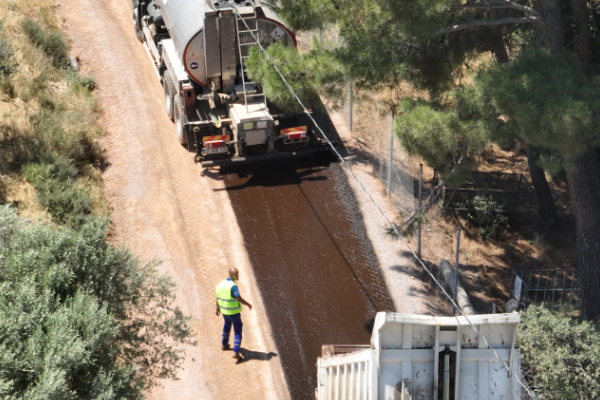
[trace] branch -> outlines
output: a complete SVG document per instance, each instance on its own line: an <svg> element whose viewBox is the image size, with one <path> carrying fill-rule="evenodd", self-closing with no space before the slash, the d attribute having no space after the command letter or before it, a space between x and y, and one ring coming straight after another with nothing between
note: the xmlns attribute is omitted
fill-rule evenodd
<svg viewBox="0 0 600 400"><path fill-rule="evenodd" d="M486 10L499 9L514 9L514 8L508 5L490 5L470 4L462 4L464 5L453 6L450 8L458 10L463 9L482 9Z"/></svg>
<svg viewBox="0 0 600 400"><path fill-rule="evenodd" d="M508 8L519 10L537 17L541 17L542 16L541 12L533 8L515 3L509 1L501 0L492 0L494 3L499 4Z"/></svg>
<svg viewBox="0 0 600 400"><path fill-rule="evenodd" d="M463 24L456 25L446 28L440 30L435 33L440 35L458 31L463 30L470 28L474 26L490 26L508 24L521 24L534 23L539 21L539 17L531 16L533 17L506 18L499 19L495 20L473 20Z"/></svg>
<svg viewBox="0 0 600 400"><path fill-rule="evenodd" d="M507 1L501 0L491 0L497 5L487 5L479 3L468 3L451 7L451 8L456 9L483 9L487 10L494 9L512 9L524 12L531 15L540 17L542 14L537 10L533 8L526 6Z"/></svg>

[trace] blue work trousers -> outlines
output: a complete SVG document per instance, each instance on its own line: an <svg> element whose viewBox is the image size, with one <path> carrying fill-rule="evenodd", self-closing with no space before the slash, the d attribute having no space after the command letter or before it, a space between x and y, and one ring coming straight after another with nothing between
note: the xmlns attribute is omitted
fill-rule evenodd
<svg viewBox="0 0 600 400"><path fill-rule="evenodd" d="M234 329L234 343L233 350L236 354L240 352L240 347L242 339L242 328L243 324L241 320L241 312L233 315L224 315L223 313L224 322L222 338L222 345L225 346L229 344L229 338L231 330L232 324Z"/></svg>

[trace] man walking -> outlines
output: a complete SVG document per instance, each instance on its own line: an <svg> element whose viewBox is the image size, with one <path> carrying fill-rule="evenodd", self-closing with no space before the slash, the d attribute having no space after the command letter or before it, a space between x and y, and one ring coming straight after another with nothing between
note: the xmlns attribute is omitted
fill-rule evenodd
<svg viewBox="0 0 600 400"><path fill-rule="evenodd" d="M224 322L222 337L222 350L226 350L230 349L229 340L232 324L234 329L234 344L233 348L234 354L234 358L239 361L243 361L243 357L240 353L240 348L242 337L241 304L247 306L251 311L253 306L240 296L238 288L236 284L239 278L239 271L235 268L229 269L229 277L218 284L216 288L216 315L223 314Z"/></svg>

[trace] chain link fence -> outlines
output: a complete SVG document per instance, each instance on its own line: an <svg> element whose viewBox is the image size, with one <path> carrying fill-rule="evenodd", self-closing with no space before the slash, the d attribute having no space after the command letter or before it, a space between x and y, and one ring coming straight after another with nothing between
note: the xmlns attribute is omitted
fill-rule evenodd
<svg viewBox="0 0 600 400"><path fill-rule="evenodd" d="M350 130L358 151L357 157L362 161L371 165L374 172L386 188L386 193L398 214L400 224L418 211L419 173L419 162L408 155L392 131L393 117L388 105L377 94L361 93L359 98L349 82L344 91L344 95L341 101L342 107L338 111L343 117L346 125ZM325 43L325 47L338 48L345 45L335 28L323 31L315 31L303 34L299 39L299 52L307 51L311 42L315 39ZM421 196L426 197L428 193L423 192Z"/></svg>
<svg viewBox="0 0 600 400"><path fill-rule="evenodd" d="M347 101L345 107L340 112L344 117L355 141L358 152L357 156L364 162L372 166L374 172L385 188L386 194L391 203L398 212L399 222L407 219L418 210L419 184L419 163L408 155L393 132L393 115L389 112L385 114L376 109L374 105L375 99L366 99ZM349 100L352 96L350 88L347 93Z"/></svg>

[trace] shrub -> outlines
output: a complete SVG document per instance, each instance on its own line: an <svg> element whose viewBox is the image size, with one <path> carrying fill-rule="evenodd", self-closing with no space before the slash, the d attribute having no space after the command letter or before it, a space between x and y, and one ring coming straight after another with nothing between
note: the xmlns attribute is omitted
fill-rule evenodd
<svg viewBox="0 0 600 400"><path fill-rule="evenodd" d="M486 241L492 239L498 238L502 231L508 228L508 217L499 212L502 208L492 197L480 196L475 196L469 203L467 207L469 210L467 214L468 221L477 227L482 240Z"/></svg>
<svg viewBox="0 0 600 400"><path fill-rule="evenodd" d="M15 98L17 95L16 87L13 81L7 77L5 75L4 77L0 77L0 90L11 98Z"/></svg>
<svg viewBox="0 0 600 400"><path fill-rule="evenodd" d="M0 76L4 76L6 77L16 72L18 66L17 62L13 60L14 52L11 45L4 39L0 37Z"/></svg>
<svg viewBox="0 0 600 400"><path fill-rule="evenodd" d="M522 315L522 321L519 327L518 339L523 355L524 367L532 372L534 377L534 382L545 399L597 399L600 395L600 326L597 322L583 321L576 317L573 312L563 308L552 311L542 306L531 305Z"/></svg>
<svg viewBox="0 0 600 400"><path fill-rule="evenodd" d="M74 88L79 90L83 89L88 91L91 92L95 90L97 86L97 83L94 77L88 75L83 77L77 74L72 80L72 84Z"/></svg>
<svg viewBox="0 0 600 400"><path fill-rule="evenodd" d="M70 134L66 132L63 126L65 123L65 116L63 113L53 112L51 110L43 109L29 116L29 119L36 137L39 141L39 153L42 154L47 151L51 151L60 154L69 159L75 159L80 157L83 151L80 141L81 137L75 134Z"/></svg>
<svg viewBox="0 0 600 400"><path fill-rule="evenodd" d="M54 29L46 30L40 26L37 22L31 19L25 19L22 23L22 28L27 37L35 46L39 48L45 53L52 58L53 64L54 66L59 67L66 64L69 50L69 46L65 40L62 32Z"/></svg>
<svg viewBox="0 0 600 400"><path fill-rule="evenodd" d="M55 100L51 97L47 95L41 95L39 98L39 103L41 107L42 108L47 110L54 111L56 107Z"/></svg>
<svg viewBox="0 0 600 400"><path fill-rule="evenodd" d="M0 78L7 77L16 72L18 67L18 63L14 59L14 55L15 53L10 43L7 42L5 38L0 35ZM2 21L0 21L0 33L4 27Z"/></svg>
<svg viewBox="0 0 600 400"><path fill-rule="evenodd" d="M78 228L85 223L93 208L91 197L87 192L76 185L77 169L58 156L49 155L43 163L26 165L24 172L27 179L35 187L38 200L41 205L46 208L56 222Z"/></svg>
<svg viewBox="0 0 600 400"><path fill-rule="evenodd" d="M167 277L157 274L154 262L142 267L129 251L111 246L106 239L107 220L91 220L78 231L33 224L20 218L10 207L0 206L0 257L2 268L0 276L0 399L143 399L142 390L160 376L172 377L180 361L182 350L177 346L189 342L192 335L188 324L189 318L173 305L173 284Z"/></svg>

